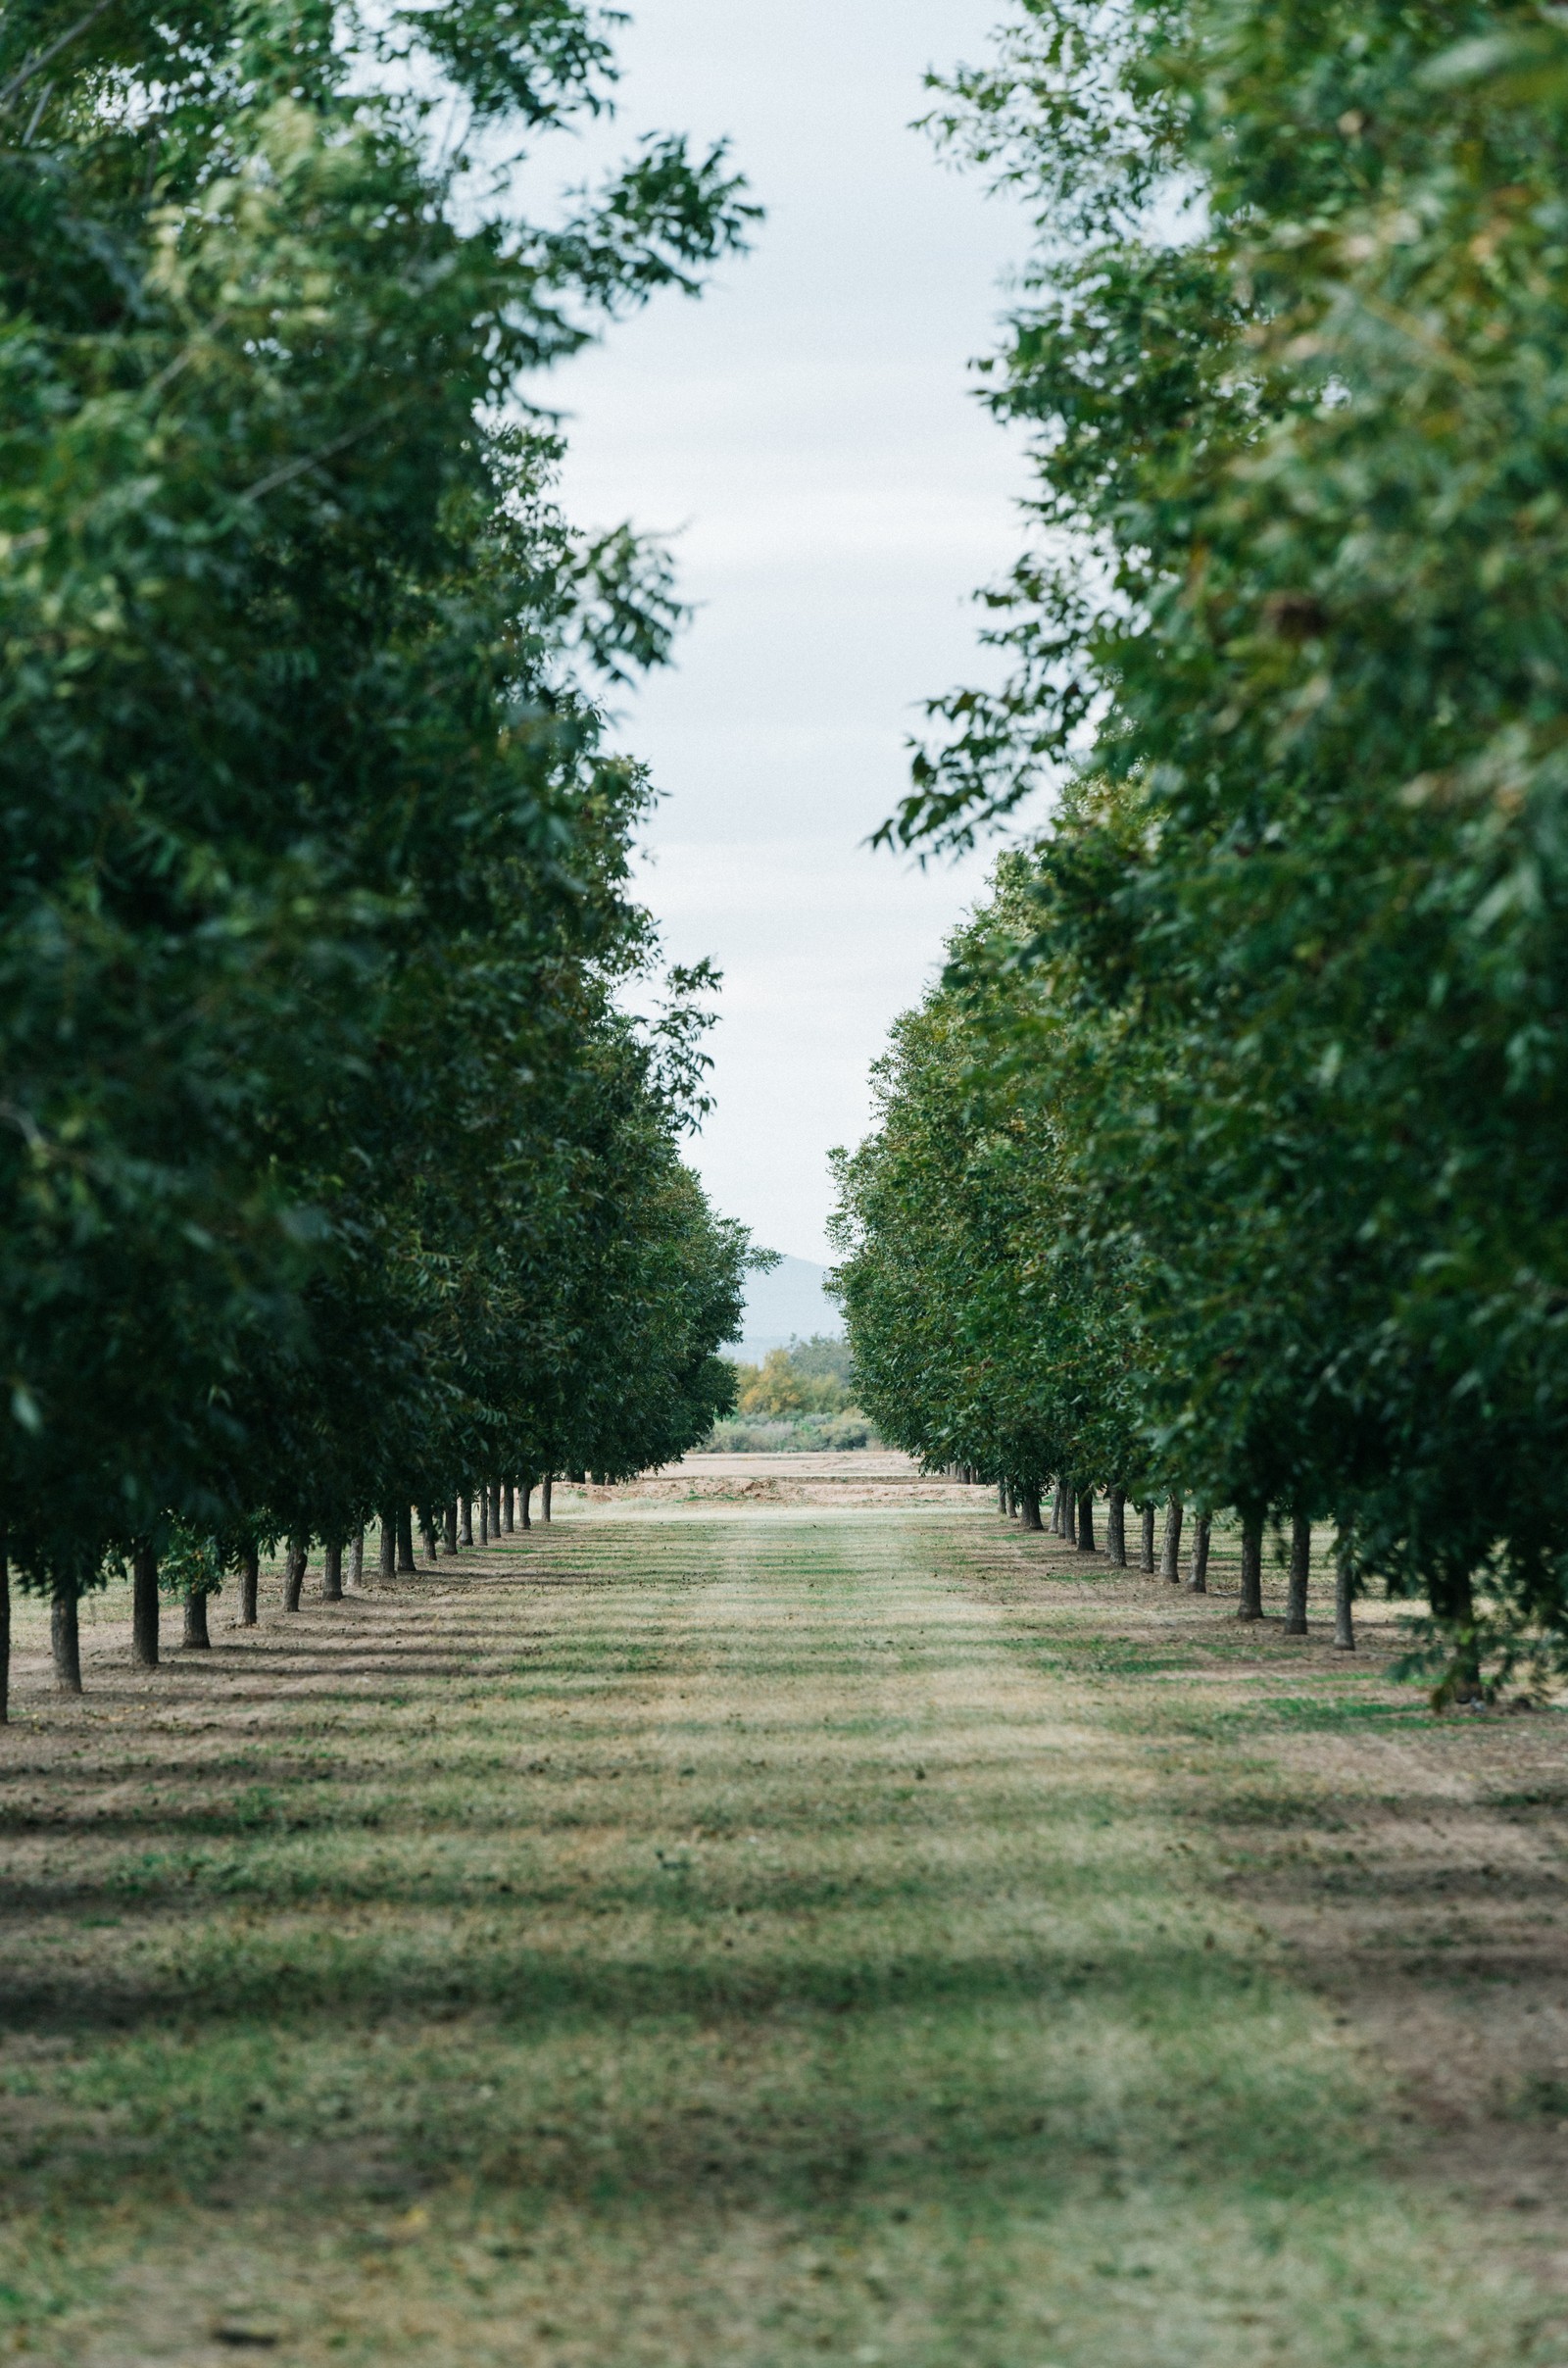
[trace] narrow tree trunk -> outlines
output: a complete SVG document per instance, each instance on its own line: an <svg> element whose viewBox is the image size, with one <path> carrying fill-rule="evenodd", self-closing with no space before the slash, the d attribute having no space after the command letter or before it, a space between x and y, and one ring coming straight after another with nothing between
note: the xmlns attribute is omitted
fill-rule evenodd
<svg viewBox="0 0 1568 2368"><path fill-rule="evenodd" d="M427 1562L433 1566L438 1562L438 1543L434 1515L420 1512L420 1532Z"/></svg>
<svg viewBox="0 0 1568 2368"><path fill-rule="evenodd" d="M1005 1515L1008 1509L1006 1484L1004 1478L999 1478L997 1485L998 1510L1000 1514Z"/></svg>
<svg viewBox="0 0 1568 2368"><path fill-rule="evenodd" d="M1307 1597L1310 1558L1311 1527L1309 1514L1298 1506L1293 1515L1285 1627L1285 1633L1303 1636L1308 1633Z"/></svg>
<svg viewBox="0 0 1568 2368"><path fill-rule="evenodd" d="M9 1723L9 1691L11 1645L11 1595L8 1552L5 1537L0 1533L0 1724Z"/></svg>
<svg viewBox="0 0 1568 2368"><path fill-rule="evenodd" d="M1077 1519L1077 1544L1080 1552L1094 1554L1097 1551L1094 1521L1094 1497L1092 1491L1087 1491L1079 1496Z"/></svg>
<svg viewBox="0 0 1568 2368"><path fill-rule="evenodd" d="M464 1549L471 1549L474 1543L472 1521L472 1499L466 1495L460 1500L461 1511L460 1542Z"/></svg>
<svg viewBox="0 0 1568 2368"><path fill-rule="evenodd" d="M304 1582L309 1560L309 1536L296 1535L289 1542L285 1562L284 1608L286 1613L296 1613L300 1608Z"/></svg>
<svg viewBox="0 0 1568 2368"><path fill-rule="evenodd" d="M1009 1518L1017 1518L1020 1511L1020 1499L1017 1484L1010 1478L1006 1484L1007 1492L1007 1509Z"/></svg>
<svg viewBox="0 0 1568 2368"><path fill-rule="evenodd" d="M143 1545L135 1550L132 1559L132 1662L135 1667L151 1669L159 1666L160 1615L157 1556L151 1546Z"/></svg>
<svg viewBox="0 0 1568 2368"><path fill-rule="evenodd" d="M531 1529L531 1500L535 1483L532 1473L525 1472L519 1481L517 1489L518 1527L525 1531Z"/></svg>
<svg viewBox="0 0 1568 2368"><path fill-rule="evenodd" d="M253 1628L258 1624L260 1560L259 1550L253 1545L246 1547L242 1556L239 1575L240 1599L240 1623L242 1627Z"/></svg>
<svg viewBox="0 0 1568 2368"><path fill-rule="evenodd" d="M415 1575L416 1571L414 1552L413 1519L413 1506L399 1505L397 1522L398 1575Z"/></svg>
<svg viewBox="0 0 1568 2368"><path fill-rule="evenodd" d="M184 1650L210 1650L210 1638L208 1621L208 1599L205 1591L193 1590L185 1597L182 1645Z"/></svg>
<svg viewBox="0 0 1568 2368"><path fill-rule="evenodd" d="M1343 1524L1338 1533L1336 1549L1335 1649L1351 1652L1356 1650L1353 1614L1353 1590L1354 1568L1353 1533L1349 1524Z"/></svg>
<svg viewBox="0 0 1568 2368"><path fill-rule="evenodd" d="M506 1534L514 1534L514 1486L510 1480L505 1486L503 1494L503 1529Z"/></svg>
<svg viewBox="0 0 1568 2368"><path fill-rule="evenodd" d="M396 1512L389 1506L380 1513L378 1570L381 1581L390 1582L396 1577Z"/></svg>
<svg viewBox="0 0 1568 2368"><path fill-rule="evenodd" d="M363 1581L365 1538L365 1530L362 1526L357 1532L351 1544L350 1556L349 1585L358 1591Z"/></svg>
<svg viewBox="0 0 1568 2368"><path fill-rule="evenodd" d="M1242 1526L1241 1601L1237 1616L1240 1620L1249 1621L1262 1618L1262 1600L1261 1593L1263 1527L1262 1516L1244 1515Z"/></svg>
<svg viewBox="0 0 1568 2368"><path fill-rule="evenodd" d="M1188 1583L1191 1591L1201 1594L1207 1591L1206 1575L1208 1562L1212 1517L1206 1512L1200 1512L1195 1519L1191 1571Z"/></svg>
<svg viewBox="0 0 1568 2368"><path fill-rule="evenodd" d="M1064 1535L1064 1482L1058 1477L1054 1490L1050 1527L1052 1534L1059 1536Z"/></svg>
<svg viewBox="0 0 1568 2368"><path fill-rule="evenodd" d="M1037 1484L1028 1482L1021 1484L1019 1491L1022 1524L1026 1531L1041 1532L1045 1528L1042 1518L1039 1488Z"/></svg>
<svg viewBox="0 0 1568 2368"><path fill-rule="evenodd" d="M548 1472L541 1482L541 1521L546 1525L551 1524L554 1475Z"/></svg>
<svg viewBox="0 0 1568 2368"><path fill-rule="evenodd" d="M323 1549L321 1599L324 1603L336 1603L343 1602L342 1561L342 1545L327 1544Z"/></svg>
<svg viewBox="0 0 1568 2368"><path fill-rule="evenodd" d="M443 1520L445 1553L450 1556L456 1555L459 1545L459 1503L454 1499L444 1507Z"/></svg>
<svg viewBox="0 0 1568 2368"><path fill-rule="evenodd" d="M1182 1498L1174 1495L1168 1500L1161 1554L1160 1574L1169 1584L1180 1584L1180 1545L1183 1523L1184 1509Z"/></svg>
<svg viewBox="0 0 1568 2368"><path fill-rule="evenodd" d="M490 1533L489 1512L490 1494L488 1486L482 1486L478 1494L479 1525L479 1545L488 1545Z"/></svg>
<svg viewBox="0 0 1568 2368"><path fill-rule="evenodd" d="M1066 1478L1063 1483L1063 1522L1062 1535L1067 1543L1075 1545L1077 1536L1076 1513L1076 1501L1071 1480Z"/></svg>
<svg viewBox="0 0 1568 2368"><path fill-rule="evenodd" d="M497 1483L492 1485L489 1493L490 1505L490 1530L493 1539L498 1539L502 1533L501 1503L501 1485Z"/></svg>
<svg viewBox="0 0 1568 2368"><path fill-rule="evenodd" d="M1152 1501L1139 1507L1142 1525L1140 1569L1143 1573L1152 1575L1155 1568L1155 1506Z"/></svg>
<svg viewBox="0 0 1568 2368"><path fill-rule="evenodd" d="M1106 1522L1106 1548L1107 1557L1112 1566L1125 1568L1126 1564L1125 1509L1126 1505L1125 1491L1113 1485L1108 1492Z"/></svg>
<svg viewBox="0 0 1568 2368"><path fill-rule="evenodd" d="M77 1594L74 1584L56 1588L51 1603L51 1645L56 1692L80 1696L82 1692L80 1660Z"/></svg>

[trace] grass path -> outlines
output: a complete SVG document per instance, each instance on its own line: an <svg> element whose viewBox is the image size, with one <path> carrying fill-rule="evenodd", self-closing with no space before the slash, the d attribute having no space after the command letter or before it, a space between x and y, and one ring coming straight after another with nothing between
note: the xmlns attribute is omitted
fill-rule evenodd
<svg viewBox="0 0 1568 2368"><path fill-rule="evenodd" d="M454 1570L241 1638L219 1617L216 1653L141 1680L102 1664L81 1706L27 1693L0 1751L0 2351L93 2368L234 2358L496 2368L771 2368L823 2360L871 2368L1559 2368L1568 2344L1550 2246L1516 2241L1507 2199L1446 2176L1396 2062L1363 2044L1345 1985L1384 1960L1360 1924L1313 1962L1290 1854L1356 1786L1378 1815L1427 1768L1438 1800L1472 1799L1368 1667L1285 1657L1143 1583L1081 1572L1051 1541L1022 1541L986 1514L807 1512L567 1523ZM1529 1928L1554 1971L1559 1844L1536 1836Z"/></svg>

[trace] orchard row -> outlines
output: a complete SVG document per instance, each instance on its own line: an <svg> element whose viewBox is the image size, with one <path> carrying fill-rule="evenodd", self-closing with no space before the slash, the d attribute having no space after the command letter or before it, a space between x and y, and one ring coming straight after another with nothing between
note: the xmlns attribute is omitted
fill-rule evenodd
<svg viewBox="0 0 1568 2368"><path fill-rule="evenodd" d="M649 783L608 741L605 696L666 653L678 617L665 560L622 530L584 537L555 506L560 440L530 391L541 371L661 287L694 290L707 264L742 241L752 213L719 153L645 140L608 183L532 222L515 195L524 149L605 106L614 72L605 17L577 0L322 12L298 0L23 0L0 28L0 1516L8 1574L52 1599L67 1630L81 1593L129 1564L146 1656L162 1591L192 1603L280 1541L338 1560L369 1520L414 1504L428 1515L503 1477L590 1468L617 1476L681 1453L732 1400L717 1347L736 1328L749 1245L710 1209L679 1146L702 1102L705 972L649 984L659 950L627 877Z"/></svg>

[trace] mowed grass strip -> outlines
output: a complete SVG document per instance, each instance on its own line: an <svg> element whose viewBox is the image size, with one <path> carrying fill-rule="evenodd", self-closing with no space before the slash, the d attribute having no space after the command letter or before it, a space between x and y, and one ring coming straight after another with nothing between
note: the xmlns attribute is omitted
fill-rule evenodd
<svg viewBox="0 0 1568 2368"><path fill-rule="evenodd" d="M2 1806L0 2344L63 2363L209 2362L246 2343L296 2362L887 2363L912 2368L1548 2363L1564 2356L1561 2319L1464 2207L1420 2179L1391 2091L1328 2008L1297 1984L1221 1865L1190 1785L1173 1814L1168 1650L1129 1667L1127 1638L1076 1588L985 1517L809 1512L568 1524L336 1610L282 1618L142 1681L98 1665L83 1705L29 1693L0 1750ZM1258 1778L1247 1737L1202 1747L1214 1837Z"/></svg>

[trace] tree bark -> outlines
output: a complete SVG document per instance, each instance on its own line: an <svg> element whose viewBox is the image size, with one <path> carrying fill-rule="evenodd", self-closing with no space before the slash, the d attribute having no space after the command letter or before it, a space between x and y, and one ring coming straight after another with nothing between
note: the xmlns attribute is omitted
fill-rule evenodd
<svg viewBox="0 0 1568 2368"><path fill-rule="evenodd" d="M411 1505L399 1505L397 1520L397 1570L399 1575L414 1575L416 1571L414 1551L413 1524L413 1510Z"/></svg>
<svg viewBox="0 0 1568 2368"><path fill-rule="evenodd" d="M1155 1506L1152 1501L1139 1507L1142 1525L1140 1569L1143 1573L1152 1575L1155 1569L1154 1540L1155 1536Z"/></svg>
<svg viewBox="0 0 1568 2368"><path fill-rule="evenodd" d="M460 1501L461 1511L460 1542L464 1549L471 1549L474 1543L472 1521L472 1502L470 1497L465 1495Z"/></svg>
<svg viewBox="0 0 1568 2368"><path fill-rule="evenodd" d="M285 1612L294 1613L300 1609L303 1587L309 1559L309 1537L297 1535L290 1539L285 1561L284 1605Z"/></svg>
<svg viewBox="0 0 1568 2368"><path fill-rule="evenodd" d="M997 1485L998 1509L1000 1514L1005 1515L1008 1509L1006 1484L1004 1479L999 1478Z"/></svg>
<svg viewBox="0 0 1568 2368"><path fill-rule="evenodd" d="M359 1589L363 1581L365 1538L365 1530L362 1526L357 1532L351 1544L349 1582L354 1589Z"/></svg>
<svg viewBox="0 0 1568 2368"><path fill-rule="evenodd" d="M481 1487L478 1493L479 1528L478 1542L481 1547L488 1544L490 1532L489 1510L490 1493L487 1485Z"/></svg>
<svg viewBox="0 0 1568 2368"><path fill-rule="evenodd" d="M553 1473L546 1473L541 1484L541 1521L548 1526L552 1522Z"/></svg>
<svg viewBox="0 0 1568 2368"><path fill-rule="evenodd" d="M1125 1508L1126 1505L1125 1491L1113 1485L1108 1492L1106 1521L1106 1556L1113 1567L1126 1567Z"/></svg>
<svg viewBox="0 0 1568 2368"><path fill-rule="evenodd" d="M132 1560L132 1663L139 1668L155 1668L159 1665L160 1616L157 1556L151 1546L141 1545L134 1551Z"/></svg>
<svg viewBox="0 0 1568 2368"><path fill-rule="evenodd" d="M240 1601L240 1623L242 1627L252 1628L258 1625L260 1558L258 1548L251 1544L243 1553L239 1575Z"/></svg>
<svg viewBox="0 0 1568 2368"><path fill-rule="evenodd" d="M1169 1584L1180 1584L1180 1545L1184 1513L1183 1500L1174 1494L1168 1501L1161 1554L1160 1574Z"/></svg>
<svg viewBox="0 0 1568 2368"><path fill-rule="evenodd" d="M1200 1512L1195 1518L1191 1571L1188 1585L1193 1592L1201 1594L1207 1591L1206 1576L1208 1561L1211 1528L1211 1516L1206 1512Z"/></svg>
<svg viewBox="0 0 1568 2368"><path fill-rule="evenodd" d="M182 1645L184 1650L210 1650L210 1638L208 1621L208 1598L206 1592L194 1590L185 1597Z"/></svg>
<svg viewBox="0 0 1568 2368"><path fill-rule="evenodd" d="M443 1542L445 1554L449 1556L457 1554L459 1542L459 1508L457 1500L453 1499L443 1507Z"/></svg>
<svg viewBox="0 0 1568 2368"><path fill-rule="evenodd" d="M1298 1506L1293 1514L1285 1626L1285 1633L1303 1636L1308 1633L1307 1604L1311 1537L1310 1515Z"/></svg>
<svg viewBox="0 0 1568 2368"><path fill-rule="evenodd" d="M1354 1564L1353 1532L1349 1524L1343 1524L1339 1529L1336 1545L1335 1649L1351 1652L1356 1650L1353 1615L1353 1594Z"/></svg>
<svg viewBox="0 0 1568 2368"><path fill-rule="evenodd" d="M1097 1551L1094 1521L1094 1497L1092 1491L1087 1491L1079 1496L1077 1521L1077 1543L1079 1552L1094 1554Z"/></svg>
<svg viewBox="0 0 1568 2368"><path fill-rule="evenodd" d="M503 1520L503 1530L507 1535L514 1532L514 1488L513 1483L509 1481L504 1486L502 1506Z"/></svg>
<svg viewBox="0 0 1568 2368"><path fill-rule="evenodd" d="M1026 1482L1020 1486L1019 1495L1021 1509L1022 1525L1026 1531L1040 1532L1044 1530L1038 1485Z"/></svg>
<svg viewBox="0 0 1568 2368"><path fill-rule="evenodd" d="M1262 1599L1261 1595L1263 1521L1260 1515L1245 1515L1242 1524L1242 1552L1241 1600L1237 1617L1244 1622L1262 1618Z"/></svg>
<svg viewBox="0 0 1568 2368"><path fill-rule="evenodd" d="M490 1526L492 1539L499 1539L502 1533L502 1492L500 1483L494 1483L490 1490Z"/></svg>
<svg viewBox="0 0 1568 2368"><path fill-rule="evenodd" d="M343 1599L342 1566L342 1545L326 1545L323 1549L321 1599L324 1603L341 1603Z"/></svg>
<svg viewBox="0 0 1568 2368"><path fill-rule="evenodd" d="M1068 1544L1075 1544L1077 1539L1076 1501L1071 1480L1064 1478L1062 1503L1063 1516L1062 1536Z"/></svg>
<svg viewBox="0 0 1568 2368"><path fill-rule="evenodd" d="M56 1588L51 1603L51 1646L56 1692L80 1696L82 1691L79 1646L78 1602L74 1585Z"/></svg>
<svg viewBox="0 0 1568 2368"><path fill-rule="evenodd" d="M11 1647L11 1595L8 1551L4 1535L0 1533L0 1724L9 1723L9 1689Z"/></svg>
<svg viewBox="0 0 1568 2368"><path fill-rule="evenodd" d="M1052 1534L1059 1536L1064 1535L1064 1482L1058 1478L1054 1490L1050 1527Z"/></svg>
<svg viewBox="0 0 1568 2368"><path fill-rule="evenodd" d="M433 1566L438 1562L438 1541L434 1515L421 1513L419 1525L427 1562Z"/></svg>
<svg viewBox="0 0 1568 2368"><path fill-rule="evenodd" d="M389 1507L382 1510L379 1519L379 1578L389 1583L396 1577L396 1512Z"/></svg>
<svg viewBox="0 0 1568 2368"><path fill-rule="evenodd" d="M535 1483L532 1473L524 1472L517 1485L517 1500L518 1527L524 1531L531 1529L531 1500Z"/></svg>

